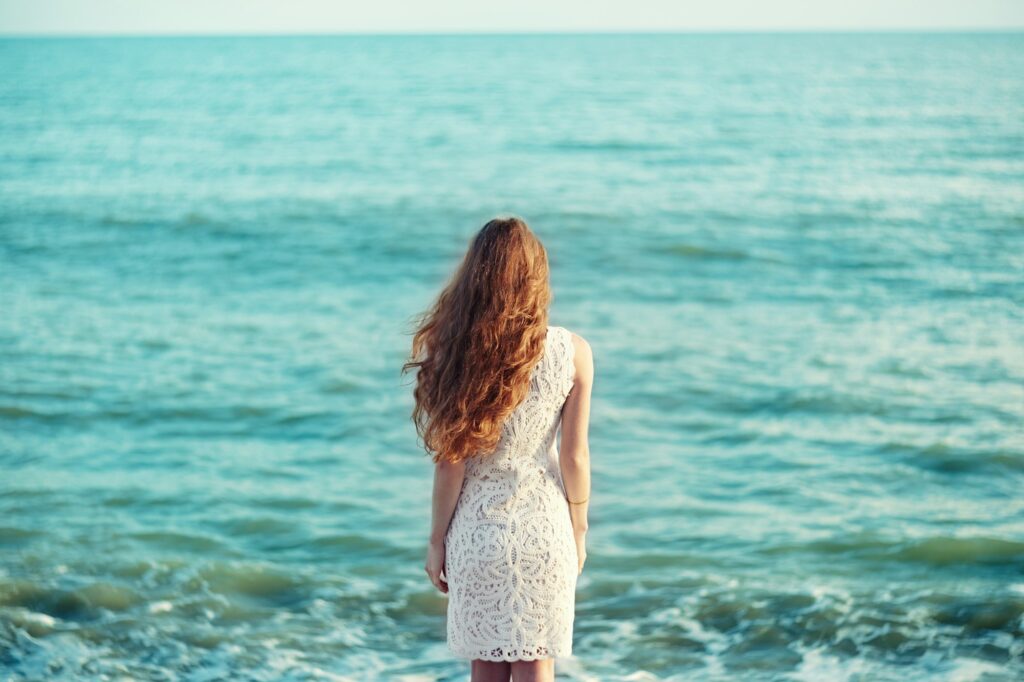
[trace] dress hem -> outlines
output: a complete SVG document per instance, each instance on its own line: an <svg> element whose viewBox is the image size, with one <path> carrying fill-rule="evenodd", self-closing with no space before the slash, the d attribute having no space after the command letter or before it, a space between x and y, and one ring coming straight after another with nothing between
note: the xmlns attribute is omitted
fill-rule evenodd
<svg viewBox="0 0 1024 682"><path fill-rule="evenodd" d="M466 660L482 660L492 662L504 662L527 661L566 658L572 655L571 650L566 652L556 651L547 655L538 655L534 656L530 655L508 656L509 655L495 656L488 653L480 652L468 653L457 651L449 647L449 651L458 658Z"/></svg>

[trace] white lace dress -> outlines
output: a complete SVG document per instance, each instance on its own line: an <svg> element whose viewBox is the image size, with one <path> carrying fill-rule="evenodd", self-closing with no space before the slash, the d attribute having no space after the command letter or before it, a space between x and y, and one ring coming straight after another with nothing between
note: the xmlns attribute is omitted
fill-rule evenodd
<svg viewBox="0 0 1024 682"><path fill-rule="evenodd" d="M575 543L555 442L563 404L573 385L575 374L571 333L563 327L548 326L544 354L534 369L528 394L503 425L498 447L492 454L467 460L462 490L447 533L445 574L448 584L447 641L450 651L459 658L495 661L533 660L571 655L578 562Z"/></svg>

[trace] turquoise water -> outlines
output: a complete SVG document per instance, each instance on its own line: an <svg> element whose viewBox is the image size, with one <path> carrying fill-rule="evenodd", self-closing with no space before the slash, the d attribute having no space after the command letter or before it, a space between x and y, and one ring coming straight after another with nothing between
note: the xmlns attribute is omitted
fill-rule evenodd
<svg viewBox="0 0 1024 682"><path fill-rule="evenodd" d="M333 38L0 40L0 679L303 680L463 680L467 669L444 649L445 601L422 573L432 471L411 430L411 377L400 377L413 316L430 302L477 228L494 213L518 212L549 248L554 292L551 319L590 340L596 364L591 440L594 479L588 564L578 586L574 657L558 663L559 675L575 680L1012 680L1024 670L1024 35L890 35L390 36Z"/></svg>

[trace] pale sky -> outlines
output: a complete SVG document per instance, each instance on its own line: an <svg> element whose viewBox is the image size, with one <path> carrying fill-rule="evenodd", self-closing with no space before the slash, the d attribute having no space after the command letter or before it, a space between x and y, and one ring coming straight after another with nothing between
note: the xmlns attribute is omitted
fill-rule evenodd
<svg viewBox="0 0 1024 682"><path fill-rule="evenodd" d="M268 34L382 32L600 31L829 30L899 30L1016 29L1024 28L1024 0L821 0L817 2L790 0L617 0L354 0L0 0L0 34Z"/></svg>

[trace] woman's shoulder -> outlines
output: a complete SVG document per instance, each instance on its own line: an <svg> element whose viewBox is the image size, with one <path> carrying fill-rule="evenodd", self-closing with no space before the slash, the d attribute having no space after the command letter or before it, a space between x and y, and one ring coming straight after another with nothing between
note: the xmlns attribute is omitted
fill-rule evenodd
<svg viewBox="0 0 1024 682"><path fill-rule="evenodd" d="M575 352L574 355L578 358L588 358L592 356L592 351L589 342L583 337L577 333L563 326L552 325L552 329L557 330L564 337Z"/></svg>

